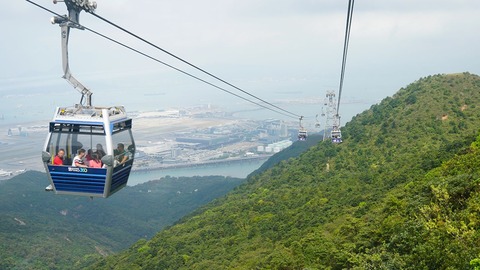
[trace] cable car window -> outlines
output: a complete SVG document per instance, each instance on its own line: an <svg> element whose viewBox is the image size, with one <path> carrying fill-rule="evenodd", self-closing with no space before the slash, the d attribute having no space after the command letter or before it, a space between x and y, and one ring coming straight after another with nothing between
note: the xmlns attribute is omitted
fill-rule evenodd
<svg viewBox="0 0 480 270"><path fill-rule="evenodd" d="M135 146L133 141L133 137L130 129L125 129L118 131L112 135L112 140L114 151L115 166L122 165L128 162L133 161L135 153Z"/></svg>
<svg viewBox="0 0 480 270"><path fill-rule="evenodd" d="M129 120L113 124L112 131L112 133L116 133L127 129L131 129L132 125L132 121L130 118Z"/></svg>
<svg viewBox="0 0 480 270"><path fill-rule="evenodd" d="M61 133L67 133L86 134L90 134L105 135L105 133L104 129L102 125L93 125L77 124L73 124L57 123L51 122L49 128L52 133L60 132Z"/></svg>
<svg viewBox="0 0 480 270"><path fill-rule="evenodd" d="M106 143L105 138L105 132L102 126L94 125L96 126L88 125L66 124L50 123L50 129L52 134L46 150L52 157L51 164L53 164L54 159L60 149L64 150L63 165L71 166L73 158L76 156L79 149L84 149L86 153L86 158L87 162L93 153L102 153L105 155L104 147Z"/></svg>

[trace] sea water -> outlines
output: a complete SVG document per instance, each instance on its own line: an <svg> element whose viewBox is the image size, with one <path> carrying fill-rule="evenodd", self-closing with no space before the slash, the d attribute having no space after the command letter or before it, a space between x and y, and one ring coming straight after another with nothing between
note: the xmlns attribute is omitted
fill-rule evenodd
<svg viewBox="0 0 480 270"><path fill-rule="evenodd" d="M216 175L229 177L244 178L257 169L267 160L263 160L259 160L243 161L226 163L205 165L188 167L167 169L157 169L151 170L133 171L130 175L128 182L128 186L132 186L153 180L158 180L166 176L177 177L207 176Z"/></svg>

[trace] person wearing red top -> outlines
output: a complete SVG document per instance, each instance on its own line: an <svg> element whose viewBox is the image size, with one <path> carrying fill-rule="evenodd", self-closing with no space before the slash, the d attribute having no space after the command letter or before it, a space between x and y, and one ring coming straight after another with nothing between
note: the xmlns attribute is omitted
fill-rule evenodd
<svg viewBox="0 0 480 270"><path fill-rule="evenodd" d="M64 149L59 149L59 150L53 161L53 165L63 165L63 160L65 152Z"/></svg>

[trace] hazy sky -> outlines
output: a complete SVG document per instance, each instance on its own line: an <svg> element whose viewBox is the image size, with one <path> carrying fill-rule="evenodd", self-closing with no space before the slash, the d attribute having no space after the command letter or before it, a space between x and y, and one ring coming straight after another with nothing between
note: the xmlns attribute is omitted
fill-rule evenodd
<svg viewBox="0 0 480 270"><path fill-rule="evenodd" d="M279 92L294 92L300 98L323 97L326 90L338 90L348 0L211 0L197 1L185 0L173 1L151 0L98 0L97 14L120 25L165 49L264 99L277 98ZM400 88L422 77L440 73L470 72L480 74L480 53L478 49L480 42L480 0L357 0L355 4L342 100L363 100L366 107L396 92ZM3 1L0 11L0 22L3 31L0 46L0 103L6 103L5 95L25 94L25 104L39 102L31 94L53 96L60 92L71 91L67 97L76 103L80 96L61 77L60 28L48 22L52 15L22 0ZM123 95L133 95L161 92L185 100L192 97L189 93L202 94L207 101L209 97L232 99L229 95L118 46L87 31L72 30L70 42L71 70L76 77L93 90L99 99L108 98L102 94L117 91ZM153 56L196 75L201 74L162 53L155 50L86 13L82 13L80 19L81 24L126 43ZM64 3L54 5L51 0L34 1L61 14L67 13Z"/></svg>

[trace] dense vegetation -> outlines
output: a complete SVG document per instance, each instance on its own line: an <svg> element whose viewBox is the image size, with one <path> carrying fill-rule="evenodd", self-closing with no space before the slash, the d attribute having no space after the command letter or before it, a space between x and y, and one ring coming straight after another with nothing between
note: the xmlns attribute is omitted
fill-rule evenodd
<svg viewBox="0 0 480 270"><path fill-rule="evenodd" d="M293 143L293 144L283 151L276 153L272 156L266 161L256 170L254 172L250 173L248 177L251 177L258 174L262 173L267 170L271 168L282 161L283 161L300 156L304 152L305 152L310 148L316 145L323 140L323 132L319 134L308 135L308 140L304 141L298 141Z"/></svg>
<svg viewBox="0 0 480 270"><path fill-rule="evenodd" d="M467 73L430 76L417 81L355 117L342 130L345 143L338 145L323 141L297 158L284 161L258 175L251 176L247 181L225 197L216 200L185 217L175 225L163 230L150 240L141 240L125 251L113 256L109 256L90 265L91 269L469 269L480 266L480 215L480 188L479 183L480 139L476 139L480 125L480 111L476 106L480 101L480 77ZM88 260L78 266L88 265Z"/></svg>
<svg viewBox="0 0 480 270"><path fill-rule="evenodd" d="M218 177L205 177L179 178L169 177L123 189L108 199L91 199L84 197L57 195L42 190L47 184L47 179L44 173L30 171L9 180L0 181L0 269L71 269L75 263L82 258L86 261L127 248L140 238L149 238L164 227L173 223L181 217L213 199L221 196L241 183L245 179Z"/></svg>

